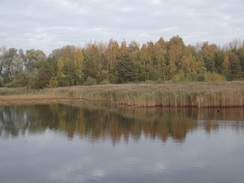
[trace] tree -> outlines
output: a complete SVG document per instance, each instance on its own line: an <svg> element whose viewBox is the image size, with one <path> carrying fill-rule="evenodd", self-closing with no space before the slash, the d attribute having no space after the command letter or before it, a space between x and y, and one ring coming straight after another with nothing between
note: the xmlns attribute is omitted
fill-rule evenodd
<svg viewBox="0 0 244 183"><path fill-rule="evenodd" d="M157 79L161 79L166 80L166 74L167 70L166 63L166 52L167 54L166 48L166 44L162 37L155 44L153 48L153 69L155 73L155 78Z"/></svg>
<svg viewBox="0 0 244 183"><path fill-rule="evenodd" d="M217 46L214 44L209 45L208 42L204 42L202 47L200 53L203 57L204 62L207 69L207 71L213 72L216 71L215 65L215 61L214 56L215 58L215 53L217 50Z"/></svg>
<svg viewBox="0 0 244 183"><path fill-rule="evenodd" d="M23 70L24 56L23 50L18 50L14 48L6 49L8 48L1 48L0 65L0 73L4 80L4 84L8 84L12 82L21 75L23 74Z"/></svg>
<svg viewBox="0 0 244 183"><path fill-rule="evenodd" d="M44 52L40 50L36 50L32 49L31 50L27 50L25 56L25 64L24 62L25 70L28 72L37 72L37 70L38 70L40 66L40 62L44 61L47 58Z"/></svg>
<svg viewBox="0 0 244 183"><path fill-rule="evenodd" d="M129 49L128 49L126 41L122 41L121 45L119 49L119 53L120 51L119 56L120 57L122 57L128 54L129 53Z"/></svg>
<svg viewBox="0 0 244 183"><path fill-rule="evenodd" d="M118 62L119 52L119 46L118 42L111 39L108 44L105 51L105 61L104 68L108 70L108 71L112 70L117 63Z"/></svg>
<svg viewBox="0 0 244 183"><path fill-rule="evenodd" d="M99 67L100 67L102 62L101 51L97 45L92 43L88 43L85 48L83 53L84 57L84 73L86 80L90 75L90 77L95 78L96 78L96 76L99 71Z"/></svg>
<svg viewBox="0 0 244 183"><path fill-rule="evenodd" d="M182 58L183 54L184 44L182 38L178 36L173 36L168 43L168 66L169 68L168 73L168 77L170 80L175 73L176 75L176 73L180 66L180 61Z"/></svg>
<svg viewBox="0 0 244 183"><path fill-rule="evenodd" d="M18 56L17 52L18 50L14 48L9 48L11 49L5 50L4 49L3 53L1 61L2 61L1 64L1 73L4 79L4 83L8 83L12 82L13 78L14 73L15 75L14 65L16 61Z"/></svg>
<svg viewBox="0 0 244 183"><path fill-rule="evenodd" d="M117 78L117 82L120 83L125 83L135 81L137 80L136 73L137 75L137 69L135 63L130 60L128 54L126 54L122 56L117 64L114 69L114 73L116 74Z"/></svg>
<svg viewBox="0 0 244 183"><path fill-rule="evenodd" d="M57 64L58 72L57 72L59 84L61 86L69 86L74 85L74 77L75 71L74 60L75 56L76 48L75 46L68 45L62 48L61 47L61 51L56 51L58 54L59 55L55 57L55 56L52 58L59 58L57 62Z"/></svg>
<svg viewBox="0 0 244 183"><path fill-rule="evenodd" d="M230 66L229 57L228 53L224 53L223 61L221 65L222 71L223 74L228 75L229 75Z"/></svg>
<svg viewBox="0 0 244 183"><path fill-rule="evenodd" d="M197 65L197 72L198 74L206 72L207 70L205 66L204 59L203 61L203 56L202 55L198 55L196 59Z"/></svg>
<svg viewBox="0 0 244 183"><path fill-rule="evenodd" d="M139 44L137 42L133 41L128 45L128 50L130 58L133 62L135 62L139 61L139 50L140 52Z"/></svg>
<svg viewBox="0 0 244 183"><path fill-rule="evenodd" d="M83 75L84 75L83 71L84 65L83 67L84 61L83 53L81 49L77 49L75 53L74 60L74 79L75 85L82 84L83 80Z"/></svg>
<svg viewBox="0 0 244 183"><path fill-rule="evenodd" d="M243 73L244 73L244 41L242 46L243 47L241 47L237 50L237 54L240 61L241 69L242 73ZM242 79L244 76L243 74L242 74Z"/></svg>
<svg viewBox="0 0 244 183"><path fill-rule="evenodd" d="M4 61L5 59L5 55L7 51L7 48L5 46L1 46L3 47L0 47L0 71L1 77L3 73L2 74Z"/></svg>
<svg viewBox="0 0 244 183"><path fill-rule="evenodd" d="M232 79L236 79L240 78L241 74L241 68L240 61L238 57L235 53L231 52L229 55L230 69L231 80Z"/></svg>
<svg viewBox="0 0 244 183"><path fill-rule="evenodd" d="M51 86L49 85L51 84L49 83L54 84L55 77L57 73L57 70L56 65L54 59L50 58L46 59L48 60L43 61L40 63L40 67L38 71L37 76L34 80L29 83L29 87L39 89L40 89ZM49 81L52 80L52 82Z"/></svg>

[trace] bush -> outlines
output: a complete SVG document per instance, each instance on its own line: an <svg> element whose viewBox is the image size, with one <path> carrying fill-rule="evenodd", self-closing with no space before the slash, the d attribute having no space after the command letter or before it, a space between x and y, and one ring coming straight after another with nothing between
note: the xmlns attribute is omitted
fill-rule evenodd
<svg viewBox="0 0 244 183"><path fill-rule="evenodd" d="M157 85L158 84L162 84L166 82L162 79L160 78L156 80Z"/></svg>
<svg viewBox="0 0 244 183"><path fill-rule="evenodd" d="M110 84L108 80L105 79L98 84L103 85Z"/></svg>
<svg viewBox="0 0 244 183"><path fill-rule="evenodd" d="M85 86L96 85L97 83L96 84L96 79L89 77L87 79L83 84Z"/></svg>
<svg viewBox="0 0 244 183"><path fill-rule="evenodd" d="M196 81L200 82L205 81L206 81L206 77L205 74L198 74L196 77Z"/></svg>
<svg viewBox="0 0 244 183"><path fill-rule="evenodd" d="M178 73L174 75L172 80L175 82L180 82L185 80L185 75L183 71L181 70L179 71L178 72Z"/></svg>
<svg viewBox="0 0 244 183"><path fill-rule="evenodd" d="M218 74L214 72L212 73L208 72L205 74L206 80L207 81L226 81L225 77L222 75Z"/></svg>
<svg viewBox="0 0 244 183"><path fill-rule="evenodd" d="M74 83L73 79L69 76L59 76L57 79L60 87L61 86L70 86L74 85Z"/></svg>
<svg viewBox="0 0 244 183"><path fill-rule="evenodd" d="M226 81L226 80L225 76L219 74L214 72L205 72L207 73L202 73L197 75L195 81L201 81L199 82L206 81L210 81L208 82L213 81Z"/></svg>
<svg viewBox="0 0 244 183"><path fill-rule="evenodd" d="M55 88L59 86L59 84L58 80L54 77L52 77L49 82L49 83L47 87L50 88Z"/></svg>
<svg viewBox="0 0 244 183"><path fill-rule="evenodd" d="M4 81L3 77L0 76L0 87L3 87L4 85Z"/></svg>
<svg viewBox="0 0 244 183"><path fill-rule="evenodd" d="M13 79L13 81L11 82L6 84L5 86L8 87L24 87L28 84L29 80L24 74L22 74L17 76ZM1 82L1 76L0 79L0 86L3 86Z"/></svg>

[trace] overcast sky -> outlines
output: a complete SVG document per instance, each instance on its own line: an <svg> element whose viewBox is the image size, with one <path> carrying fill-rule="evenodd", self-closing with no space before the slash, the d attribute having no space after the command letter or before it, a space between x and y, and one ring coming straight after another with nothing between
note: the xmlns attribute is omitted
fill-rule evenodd
<svg viewBox="0 0 244 183"><path fill-rule="evenodd" d="M145 43L149 41L155 42L161 37L167 40L176 35L178 35L183 38L185 44L192 44L205 41L222 45L235 39L244 39L244 0L143 0L0 0L0 46L4 46L25 49L40 49L48 54L54 49L68 45L83 46L90 41L102 42L107 43L111 38L120 42L124 40L128 43L134 40L140 43Z"/></svg>

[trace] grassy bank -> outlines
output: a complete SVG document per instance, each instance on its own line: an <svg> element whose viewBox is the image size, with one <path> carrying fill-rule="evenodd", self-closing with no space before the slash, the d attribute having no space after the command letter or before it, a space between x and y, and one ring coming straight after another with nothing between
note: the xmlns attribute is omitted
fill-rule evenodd
<svg viewBox="0 0 244 183"><path fill-rule="evenodd" d="M20 92L20 94L8 91L8 95L6 91L5 94L0 96L0 103L5 98L10 101L14 97L25 100L37 100L40 96L42 101L46 98L48 100L58 102L63 100L82 101L104 101L112 104L121 105L141 107L153 107L157 106L168 107L196 107L200 108L217 107L244 107L244 81L235 81L233 82L206 82L184 83L156 84L134 84L112 85L79 86L56 88L52 88L36 91L33 95L31 92L24 94Z"/></svg>

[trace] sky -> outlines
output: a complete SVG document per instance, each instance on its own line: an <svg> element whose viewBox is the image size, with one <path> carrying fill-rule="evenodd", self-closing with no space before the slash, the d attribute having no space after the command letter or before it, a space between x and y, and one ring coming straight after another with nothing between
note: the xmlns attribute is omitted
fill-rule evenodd
<svg viewBox="0 0 244 183"><path fill-rule="evenodd" d="M73 45L81 47L90 42L100 42L107 43L111 39L116 40L120 42L124 40L128 43L135 41L141 44L151 41L156 42L161 37L168 41L172 37L178 35L183 38L185 44L194 44L207 41L219 45L223 45L235 39L244 39L244 0L157 0L0 0L0 46L5 46L8 48L27 49L41 49L48 55L53 50L68 45Z"/></svg>

